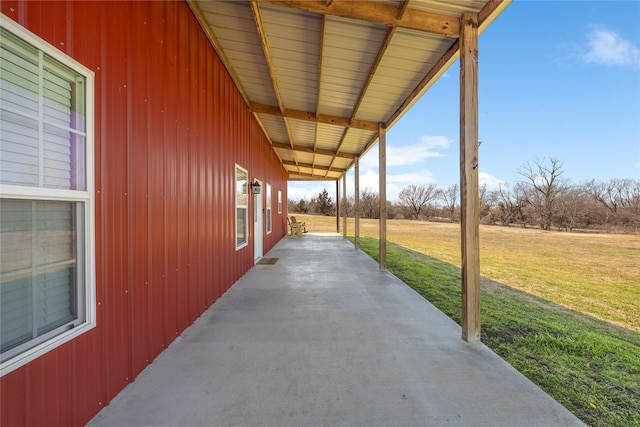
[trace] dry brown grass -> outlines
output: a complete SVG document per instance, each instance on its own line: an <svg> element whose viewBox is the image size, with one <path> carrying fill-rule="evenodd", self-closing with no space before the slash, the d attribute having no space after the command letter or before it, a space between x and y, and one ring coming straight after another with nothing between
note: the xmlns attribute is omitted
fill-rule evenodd
<svg viewBox="0 0 640 427"><path fill-rule="evenodd" d="M480 234L481 256L481 271L484 276L564 306L635 331L640 332L640 235L586 234L570 233L492 226L481 226ZM460 225L456 224L403 220L388 220L387 235L389 241L457 266L460 266ZM297 215L300 221L306 221L309 231L336 232L336 217ZM364 237L378 238L378 221L361 219L360 234ZM348 235L354 233L354 220L349 218L347 224Z"/></svg>

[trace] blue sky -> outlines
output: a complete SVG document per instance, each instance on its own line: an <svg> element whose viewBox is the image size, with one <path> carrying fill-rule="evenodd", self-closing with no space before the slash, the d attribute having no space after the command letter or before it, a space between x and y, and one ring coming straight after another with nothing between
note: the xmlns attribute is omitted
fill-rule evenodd
<svg viewBox="0 0 640 427"><path fill-rule="evenodd" d="M524 179L517 171L528 161L552 157L564 162L564 176L577 184L591 179L640 178L640 0L612 1L529 1L515 0L479 38L479 138L482 142L479 151L479 183L495 189L501 182L511 184ZM388 200L395 200L398 192L408 184L449 186L459 181L459 62L456 61L417 103L387 132L387 184ZM360 186L378 191L378 144L360 161ZM289 182L289 199L313 198L325 187L335 199L335 182ZM347 192L353 195L353 169L347 177Z"/></svg>

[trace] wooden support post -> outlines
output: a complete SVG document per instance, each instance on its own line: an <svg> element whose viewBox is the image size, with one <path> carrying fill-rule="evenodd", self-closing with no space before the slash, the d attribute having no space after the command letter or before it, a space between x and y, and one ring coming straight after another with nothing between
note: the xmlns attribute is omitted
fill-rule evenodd
<svg viewBox="0 0 640 427"><path fill-rule="evenodd" d="M386 129L384 128L382 123L379 124L379 201L380 205L379 232L379 269L386 269L387 265L386 219L387 221L386 184Z"/></svg>
<svg viewBox="0 0 640 427"><path fill-rule="evenodd" d="M346 239L347 237L347 212L346 208L343 208L343 238ZM347 177L345 173L343 176L343 189L344 205L342 206L346 207L347 189L346 181Z"/></svg>
<svg viewBox="0 0 640 427"><path fill-rule="evenodd" d="M359 174L359 157L356 157L354 164L354 218L355 228L354 243L355 249L360 249L360 197Z"/></svg>
<svg viewBox="0 0 640 427"><path fill-rule="evenodd" d="M340 199L339 184L339 180L336 180L336 233L340 234Z"/></svg>
<svg viewBox="0 0 640 427"><path fill-rule="evenodd" d="M480 271L479 238L478 150L478 21L477 14L469 13L464 13L461 20L460 49L460 180L461 202L461 244L462 266L462 338L466 341L478 341L480 337Z"/></svg>

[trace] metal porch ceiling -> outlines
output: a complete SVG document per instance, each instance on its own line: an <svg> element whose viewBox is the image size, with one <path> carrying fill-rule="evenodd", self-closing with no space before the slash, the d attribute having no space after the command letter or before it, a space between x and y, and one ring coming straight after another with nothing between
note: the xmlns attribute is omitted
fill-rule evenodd
<svg viewBox="0 0 640 427"><path fill-rule="evenodd" d="M477 13L480 33L501 13L511 0L443 0L373 1L327 0L252 1L188 0L189 4L253 113L261 125L288 174L289 180L335 180L341 178L353 164L356 157L361 157L377 141L380 128L390 128L437 79L459 55L458 43L460 20L464 12Z"/></svg>

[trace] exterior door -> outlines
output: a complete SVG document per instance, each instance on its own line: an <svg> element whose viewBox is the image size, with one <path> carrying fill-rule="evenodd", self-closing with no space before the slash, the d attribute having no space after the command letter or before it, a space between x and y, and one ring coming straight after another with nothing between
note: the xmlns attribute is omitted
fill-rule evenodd
<svg viewBox="0 0 640 427"><path fill-rule="evenodd" d="M253 206L254 230L253 234L254 238L254 261L256 262L262 258L263 254L263 196L262 191L258 194L254 194ZM260 181L260 186L263 187L262 183Z"/></svg>

